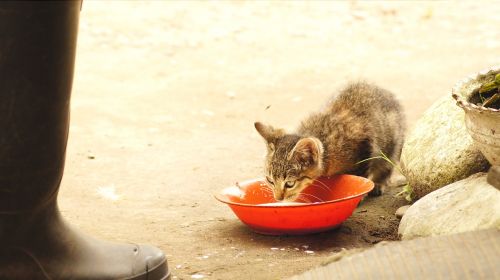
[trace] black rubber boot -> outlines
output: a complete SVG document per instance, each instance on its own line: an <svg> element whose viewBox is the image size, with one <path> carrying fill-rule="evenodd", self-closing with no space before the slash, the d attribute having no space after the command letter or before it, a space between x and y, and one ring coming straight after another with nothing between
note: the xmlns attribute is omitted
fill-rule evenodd
<svg viewBox="0 0 500 280"><path fill-rule="evenodd" d="M64 222L57 208L57 195L63 172L68 129L70 95L72 83L79 13L81 1L41 2L0 2L0 279L167 279L169 275L165 255L158 249L152 246L119 244L97 240L73 229Z"/></svg>

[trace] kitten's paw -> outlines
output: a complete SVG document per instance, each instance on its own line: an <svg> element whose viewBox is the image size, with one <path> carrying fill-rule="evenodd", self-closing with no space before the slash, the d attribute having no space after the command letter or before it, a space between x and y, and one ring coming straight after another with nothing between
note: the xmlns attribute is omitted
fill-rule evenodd
<svg viewBox="0 0 500 280"><path fill-rule="evenodd" d="M375 184L374 188L367 194L372 197L379 196L383 194L384 187L383 185Z"/></svg>

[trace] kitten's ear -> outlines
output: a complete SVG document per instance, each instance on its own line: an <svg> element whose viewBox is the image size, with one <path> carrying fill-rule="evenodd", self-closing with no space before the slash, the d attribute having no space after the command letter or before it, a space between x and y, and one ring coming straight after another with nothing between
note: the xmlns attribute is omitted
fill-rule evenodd
<svg viewBox="0 0 500 280"><path fill-rule="evenodd" d="M268 144L270 144L275 143L278 138L282 137L286 134L285 133L283 129L276 129L271 126L267 125L265 125L259 122L255 122L254 125L259 134L265 139ZM274 145L271 146L274 147Z"/></svg>
<svg viewBox="0 0 500 280"><path fill-rule="evenodd" d="M320 140L316 138L312 137L303 138L298 141L295 146L289 154L288 156L288 160L292 159L292 158L298 161L302 164L309 166L311 165L318 164L322 155L323 151L323 146Z"/></svg>

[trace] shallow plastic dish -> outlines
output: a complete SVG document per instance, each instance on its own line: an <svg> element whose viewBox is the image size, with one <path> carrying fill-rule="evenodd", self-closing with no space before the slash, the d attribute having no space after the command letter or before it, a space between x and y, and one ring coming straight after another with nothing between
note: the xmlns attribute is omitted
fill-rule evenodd
<svg viewBox="0 0 500 280"><path fill-rule="evenodd" d="M260 205L276 202L266 183L261 178L238 183L234 186L226 188L214 196L216 199L228 205L240 220L256 232L271 235L296 235L320 232L337 227L351 215L364 195L373 189L375 183L365 178L352 175L341 175L331 178L320 178L302 192L309 203L289 205Z"/></svg>

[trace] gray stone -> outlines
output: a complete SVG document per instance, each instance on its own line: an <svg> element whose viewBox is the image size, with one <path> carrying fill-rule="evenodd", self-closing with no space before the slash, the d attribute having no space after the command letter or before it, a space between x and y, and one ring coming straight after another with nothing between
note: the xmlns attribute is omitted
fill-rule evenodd
<svg viewBox="0 0 500 280"><path fill-rule="evenodd" d="M395 213L395 216L400 219L402 218L408 209L411 205L404 205L406 206L402 206L397 209Z"/></svg>
<svg viewBox="0 0 500 280"><path fill-rule="evenodd" d="M389 187L394 188L406 185L408 182L406 178L396 170L394 170L393 174L390 178L387 184Z"/></svg>
<svg viewBox="0 0 500 280"><path fill-rule="evenodd" d="M486 173L477 173L465 179L446 186L427 195L416 202L407 210L400 223L398 231L403 240L423 236L428 236L450 234L489 228L500 228L500 191L487 183L486 177Z"/></svg>
<svg viewBox="0 0 500 280"><path fill-rule="evenodd" d="M489 163L474 145L471 137L466 129L464 121L464 112L458 107L450 96L445 96L434 103L417 122L412 132L408 135L402 150L401 161L401 166L404 174L408 180L413 199L418 199L431 192L444 186L467 177L475 173L488 170Z"/></svg>

